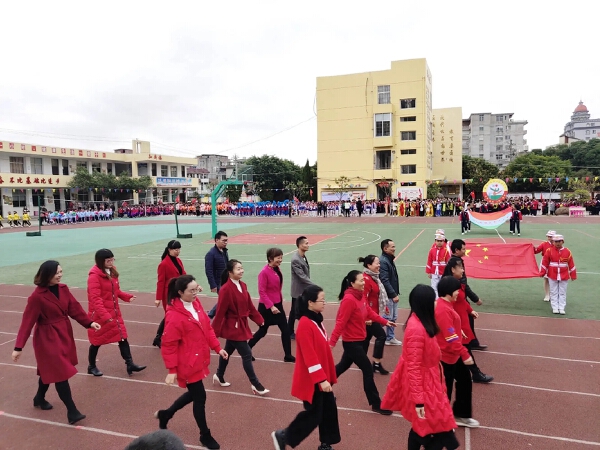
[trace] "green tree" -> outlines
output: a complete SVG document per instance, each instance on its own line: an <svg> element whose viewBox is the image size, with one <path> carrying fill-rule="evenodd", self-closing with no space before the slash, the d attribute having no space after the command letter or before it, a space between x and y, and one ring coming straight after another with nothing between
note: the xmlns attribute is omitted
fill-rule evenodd
<svg viewBox="0 0 600 450"><path fill-rule="evenodd" d="M290 195L290 200L297 198L301 200L305 198L308 192L309 188L303 181L292 182L286 183L286 188Z"/></svg>
<svg viewBox="0 0 600 450"><path fill-rule="evenodd" d="M308 189L303 193L302 200L314 200L316 195L316 162L312 167L309 163L308 158L306 163L302 170L301 176L301 180ZM311 197L310 193L311 188L314 193Z"/></svg>
<svg viewBox="0 0 600 450"><path fill-rule="evenodd" d="M441 186L437 184L433 183L429 183L427 187L427 198L430 199L437 199L439 194L441 193Z"/></svg>
<svg viewBox="0 0 600 450"><path fill-rule="evenodd" d="M262 200L282 200L286 197L285 186L287 183L300 181L301 175L301 168L291 161L268 155L261 156L253 156L248 159L246 163L253 167L252 175L254 190Z"/></svg>
<svg viewBox="0 0 600 450"><path fill-rule="evenodd" d="M345 176L341 176L334 179L335 186L328 184L327 187L338 197L338 201L341 202L343 197L348 191L350 186L351 179ZM341 214L341 208L340 211Z"/></svg>
<svg viewBox="0 0 600 450"><path fill-rule="evenodd" d="M516 158L504 169L503 176L510 178L520 178L533 179L527 187L531 190L543 190L551 193L560 188L564 189L568 186L565 178L571 174L571 165L570 161L561 159L559 156L549 156L533 154L530 153ZM522 185L516 190L523 190ZM509 186L509 191L512 190Z"/></svg>
<svg viewBox="0 0 600 450"><path fill-rule="evenodd" d="M76 171L72 178L67 184L69 188L79 189L83 190L87 190L98 187L95 183L93 176L88 171L86 168L80 167Z"/></svg>
<svg viewBox="0 0 600 450"><path fill-rule="evenodd" d="M229 199L229 201L233 203L237 203L240 199L242 192L242 186L240 185L229 185L225 187L224 196Z"/></svg>
<svg viewBox="0 0 600 450"><path fill-rule="evenodd" d="M469 193L473 191L477 194L481 194L483 190L483 186L492 178L498 178L499 174L499 170L497 166L480 158L476 158L464 155L462 159L462 179L473 180L472 182L468 181L464 186L465 196Z"/></svg>
<svg viewBox="0 0 600 450"><path fill-rule="evenodd" d="M556 156L565 161L570 161L574 170L584 170L596 176L600 175L600 139L595 138L588 141L584 141L576 142L570 145L566 145L562 144L548 148L543 153L544 156Z"/></svg>

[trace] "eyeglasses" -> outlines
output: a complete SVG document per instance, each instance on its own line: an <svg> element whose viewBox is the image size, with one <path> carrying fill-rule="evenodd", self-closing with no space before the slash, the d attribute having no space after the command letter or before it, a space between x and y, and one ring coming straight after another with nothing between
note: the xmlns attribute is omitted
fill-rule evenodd
<svg viewBox="0 0 600 450"><path fill-rule="evenodd" d="M199 288L197 289L190 289L186 291L190 293L192 294L196 294L201 292L201 289Z"/></svg>

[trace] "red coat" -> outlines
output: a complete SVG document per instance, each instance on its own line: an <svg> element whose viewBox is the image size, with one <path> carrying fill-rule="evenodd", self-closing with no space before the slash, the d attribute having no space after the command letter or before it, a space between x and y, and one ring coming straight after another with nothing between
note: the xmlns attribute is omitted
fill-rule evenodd
<svg viewBox="0 0 600 450"><path fill-rule="evenodd" d="M373 310L374 313L379 315L379 297L380 289L378 283L371 276L364 272L364 278L365 284L363 294L364 299L369 307Z"/></svg>
<svg viewBox="0 0 600 450"><path fill-rule="evenodd" d="M335 346L341 334L343 342L352 342L363 341L366 337L366 322L368 319L386 326L387 320L375 313L372 309L367 306L366 301L363 297L363 292L349 287L345 292L336 317L336 323L330 339L330 345Z"/></svg>
<svg viewBox="0 0 600 450"><path fill-rule="evenodd" d="M402 416L412 424L412 429L421 436L453 430L457 427L448 398L443 373L440 363L441 354L436 338L428 335L418 318L413 313L409 319L404 333L403 344L403 350L398 364L393 373L380 407L401 412ZM415 409L417 404L423 404L425 409L425 419L419 419Z"/></svg>
<svg viewBox="0 0 600 450"><path fill-rule="evenodd" d="M441 360L448 364L453 364L457 362L460 357L465 362L470 356L466 348L462 343L462 335L461 318L454 309L451 303L442 298L438 298L436 302L435 311L435 318L440 330L436 335L437 341L441 351Z"/></svg>
<svg viewBox="0 0 600 450"><path fill-rule="evenodd" d="M546 242L542 242L539 246L534 248L534 252L535 254L542 253L542 257L544 255L546 250L549 248L554 247L553 243L552 243L548 241L544 241Z"/></svg>
<svg viewBox="0 0 600 450"><path fill-rule="evenodd" d="M220 288L218 299L216 313L212 322L212 326L217 337L221 337L227 339L237 341L245 341L253 337L248 322L249 317L259 326L264 323L264 319L255 307L248 292L246 284L240 281L242 292L240 292L236 285L230 279Z"/></svg>
<svg viewBox="0 0 600 450"><path fill-rule="evenodd" d="M161 300L164 309L166 312L168 293L168 284L170 280L186 274L182 261L178 258L176 258L178 263L182 269L182 273L180 274L177 268L169 256L168 254L158 266L157 273L156 300Z"/></svg>
<svg viewBox="0 0 600 450"><path fill-rule="evenodd" d="M79 303L73 296L66 285L59 283L59 299L55 297L48 288L38 286L28 299L17 337L15 347L20 348L24 347L34 326L33 346L37 364L38 374L45 384L55 383L67 380L77 373L75 366L78 362L72 327L69 316L88 329L92 322Z"/></svg>
<svg viewBox="0 0 600 450"><path fill-rule="evenodd" d="M549 279L561 281L569 280L569 278L576 281L577 277L576 269L572 255L568 248L564 247L559 250L555 247L551 247L545 251L540 268L540 276L543 276L547 274Z"/></svg>
<svg viewBox="0 0 600 450"><path fill-rule="evenodd" d="M191 313L186 310L181 300L177 298L172 300L172 305L167 307L164 332L162 336L161 352L166 367L170 374L176 373L179 386L185 388L187 384L194 383L203 379L209 375L210 353L211 349L218 353L222 348L211 326L210 321L198 299L194 300L193 305L198 315L199 320L195 320Z"/></svg>
<svg viewBox="0 0 600 450"><path fill-rule="evenodd" d="M322 330L317 323L306 316L302 316L298 323L296 334L296 360L293 377L291 393L294 397L307 402L312 403L315 384L327 380L331 385L335 384L337 380L334 361L330 347L328 343L326 331Z"/></svg>
<svg viewBox="0 0 600 450"><path fill-rule="evenodd" d="M119 305L119 299L129 302L134 295L120 291L119 283L117 278L109 277L108 274L96 266L93 266L90 270L88 276L87 288L88 300L88 309L90 318L101 325L101 329L97 331L90 329L88 331L88 337L91 344L98 346L116 342L127 338L127 331L125 327Z"/></svg>
<svg viewBox="0 0 600 450"><path fill-rule="evenodd" d="M452 303L452 306L460 318L461 325L461 329L467 337L462 336L462 343L466 345L476 338L470 326L469 316L473 310L470 304L466 299L466 285L461 282L461 287L456 301Z"/></svg>
<svg viewBox="0 0 600 450"><path fill-rule="evenodd" d="M451 254L446 245L445 245L440 248L434 245L430 250L428 256L425 272L428 274L443 275L446 265L450 258Z"/></svg>

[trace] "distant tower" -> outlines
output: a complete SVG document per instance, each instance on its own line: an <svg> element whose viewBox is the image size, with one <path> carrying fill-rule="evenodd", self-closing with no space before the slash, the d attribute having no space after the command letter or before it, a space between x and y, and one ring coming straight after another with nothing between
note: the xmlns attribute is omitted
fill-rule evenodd
<svg viewBox="0 0 600 450"><path fill-rule="evenodd" d="M574 122L582 122L586 121L590 119L590 114L586 106L584 105L582 101L580 101L578 105L575 109L571 117L571 121Z"/></svg>

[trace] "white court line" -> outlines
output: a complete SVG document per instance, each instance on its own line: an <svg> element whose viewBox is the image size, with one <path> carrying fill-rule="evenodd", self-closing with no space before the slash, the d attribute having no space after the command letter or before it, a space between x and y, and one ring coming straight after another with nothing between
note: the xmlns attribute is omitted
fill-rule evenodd
<svg viewBox="0 0 600 450"><path fill-rule="evenodd" d="M477 330L481 330L495 332L506 333L519 334L532 335L549 337L566 338L581 339L585 339L600 340L600 337L581 336L565 335L561 335L541 333L527 332L507 330L493 329L482 328L478 327Z"/></svg>
<svg viewBox="0 0 600 450"><path fill-rule="evenodd" d="M498 352L486 350L485 353L492 354L502 355L507 356L511 356L524 357L544 359L554 360L564 362L576 362L590 364L599 364L600 366L600 361L583 360L563 358L536 355L520 354L508 353L502 352Z"/></svg>
<svg viewBox="0 0 600 450"><path fill-rule="evenodd" d="M471 450L471 443L470 428L466 427L465 428L465 450Z"/></svg>
<svg viewBox="0 0 600 450"><path fill-rule="evenodd" d="M4 345L8 343L13 342L17 339L15 338L16 339L12 339L2 343L0 343L0 346Z"/></svg>
<svg viewBox="0 0 600 450"><path fill-rule="evenodd" d="M540 438L548 439L558 441L580 444L587 445L596 446L600 446L600 442L587 441L575 439L556 436L550 436L531 433L508 429L495 427L481 426L478 428L484 429L520 435L525 436Z"/></svg>
<svg viewBox="0 0 600 450"><path fill-rule="evenodd" d="M572 395L572 394L577 395L587 396L600 398L600 394L572 391L561 390L529 386L494 381L488 384L500 385L512 387L522 388L542 391L556 393L563 393L567 394Z"/></svg>

